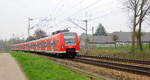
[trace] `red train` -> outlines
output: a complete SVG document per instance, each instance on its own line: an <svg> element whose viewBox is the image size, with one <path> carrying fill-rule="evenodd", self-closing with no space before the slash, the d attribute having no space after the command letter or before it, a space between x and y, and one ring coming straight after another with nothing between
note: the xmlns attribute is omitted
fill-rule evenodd
<svg viewBox="0 0 150 80"><path fill-rule="evenodd" d="M17 44L11 46L11 50L21 51L36 52L51 54L60 55L64 56L75 57L78 53L80 49L80 43L79 38L77 34L78 33L72 32L58 32L60 31L57 32L54 34L50 36L36 40L28 42Z"/></svg>

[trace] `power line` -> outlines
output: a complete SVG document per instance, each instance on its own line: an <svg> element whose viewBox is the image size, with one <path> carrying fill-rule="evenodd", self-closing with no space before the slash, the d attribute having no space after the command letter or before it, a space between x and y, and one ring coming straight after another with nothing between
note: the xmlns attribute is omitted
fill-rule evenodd
<svg viewBox="0 0 150 80"><path fill-rule="evenodd" d="M110 9L109 9L105 11L108 11L106 13L102 15L96 16L90 19L86 19L89 21L93 21L97 19L102 18L108 15L114 11L118 9L112 9L114 10ZM79 21L79 22L83 20L72 18L71 17L72 20ZM104 10L103 12L105 12ZM111 11L110 12L110 10L111 10ZM101 10L101 12L102 12L102 11Z"/></svg>
<svg viewBox="0 0 150 80"><path fill-rule="evenodd" d="M68 8L72 9L76 9L75 8L74 6L78 6L79 5L78 4L82 4L85 0L83 0L79 1L78 3L76 3L77 5L73 5L70 7ZM63 16L65 15L63 14L67 11L60 12L60 10L63 10L61 9L59 10L60 15L56 16L56 18ZM66 17L67 17L67 16L66 15Z"/></svg>
<svg viewBox="0 0 150 80"><path fill-rule="evenodd" d="M111 9L109 8L106 10L107 9L104 10L99 12L95 12L95 13L103 13L107 11L110 11L110 12L107 12L108 15L109 13L112 12L112 8ZM97 19L100 18L101 16L95 17L94 19ZM115 2L112 2L112 4ZM104 17L106 14L104 14ZM117 9L115 8L115 9ZM118 6L119 7L119 6ZM111 10L111 11L110 10ZM78 20L79 21L79 20Z"/></svg>
<svg viewBox="0 0 150 80"><path fill-rule="evenodd" d="M58 11L61 12L59 11L63 9L58 9L63 7L62 6L65 4L61 2L63 1L62 0L58 0L60 1L56 4L56 7L53 12L54 13L58 14L57 13ZM60 4L60 8L59 6Z"/></svg>
<svg viewBox="0 0 150 80"><path fill-rule="evenodd" d="M79 10L73 14L69 16L69 17L74 15L90 7L100 2L100 0L98 0L96 1L91 4L90 4L87 6Z"/></svg>
<svg viewBox="0 0 150 80"><path fill-rule="evenodd" d="M92 21L106 16L110 14L112 11L110 11L107 13L102 15L89 19L88 20Z"/></svg>
<svg viewBox="0 0 150 80"><path fill-rule="evenodd" d="M87 8L90 7L99 2L99 0L96 0L98 1L91 3L93 4L90 4L84 8L83 8L76 12L77 13L78 12ZM83 3L85 1L81 0L83 1L79 1ZM62 20L58 22L64 22ZM76 14L75 13L73 14L72 15ZM64 14L63 13L63 15L64 15ZM68 17L67 16L67 18L68 18Z"/></svg>
<svg viewBox="0 0 150 80"><path fill-rule="evenodd" d="M97 1L89 5L84 8L83 8L76 12L77 13L78 12L84 11L84 9L86 9L92 6L96 3L96 4L100 1ZM99 17L95 17L92 19L89 20L94 20L100 18L102 16L97 16ZM78 19L79 20L76 19L76 21L82 21ZM73 14L71 15L73 15L76 13ZM104 12L105 12L105 11L104 10Z"/></svg>
<svg viewBox="0 0 150 80"><path fill-rule="evenodd" d="M86 29L82 27L78 24L73 21L73 20L69 18L67 21L68 21L80 28L85 31L86 31ZM82 21L83 23L83 20Z"/></svg>
<svg viewBox="0 0 150 80"><path fill-rule="evenodd" d="M83 8L74 13L69 16L69 17L74 15L75 14L79 13L79 12L83 11L88 8L100 2L99 0L96 1ZM81 3L80 4L84 2L84 0L83 0L79 2ZM76 9L73 7L75 6L71 7L72 9ZM58 17L62 15L65 15L63 14L60 15L56 17Z"/></svg>
<svg viewBox="0 0 150 80"><path fill-rule="evenodd" d="M91 4L83 8L76 12L77 13L78 12L82 10L83 12L83 10L88 8L94 5L94 4L99 2L100 1L95 1L97 2L94 2ZM101 18L103 16L99 16L95 17L91 19L88 20L92 20L90 21L95 20ZM62 20L60 21L59 22L59 23L64 21ZM108 13L107 13L108 15L111 11ZM73 15L76 13L73 14L71 15ZM103 15L104 16L107 14ZM79 19L78 21L80 21ZM57 21L57 23L58 23L58 22Z"/></svg>

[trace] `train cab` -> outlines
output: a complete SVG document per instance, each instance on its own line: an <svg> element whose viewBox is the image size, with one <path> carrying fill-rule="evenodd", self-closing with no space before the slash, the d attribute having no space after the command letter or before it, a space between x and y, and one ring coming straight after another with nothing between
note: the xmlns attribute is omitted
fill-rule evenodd
<svg viewBox="0 0 150 80"><path fill-rule="evenodd" d="M78 35L74 32L66 32L62 33L63 35L64 43L66 54L76 55L79 51L79 40Z"/></svg>

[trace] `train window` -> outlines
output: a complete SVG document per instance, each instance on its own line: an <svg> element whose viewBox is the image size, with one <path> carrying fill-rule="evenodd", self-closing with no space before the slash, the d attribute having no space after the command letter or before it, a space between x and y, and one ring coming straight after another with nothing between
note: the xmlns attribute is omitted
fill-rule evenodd
<svg viewBox="0 0 150 80"><path fill-rule="evenodd" d="M54 41L54 46L57 46L57 42L59 41Z"/></svg>
<svg viewBox="0 0 150 80"><path fill-rule="evenodd" d="M42 45L40 46L42 49L43 46L43 42L39 45Z"/></svg>
<svg viewBox="0 0 150 80"><path fill-rule="evenodd" d="M34 49L36 46L36 44L33 44Z"/></svg>
<svg viewBox="0 0 150 80"><path fill-rule="evenodd" d="M47 42L44 42L44 46L45 48L47 44L45 43Z"/></svg>
<svg viewBox="0 0 150 80"><path fill-rule="evenodd" d="M39 49L41 47L41 43L39 43Z"/></svg>
<svg viewBox="0 0 150 80"><path fill-rule="evenodd" d="M47 42L45 42L45 47L47 47Z"/></svg>
<svg viewBox="0 0 150 80"><path fill-rule="evenodd" d="M46 42L44 42L43 45L43 47L46 47Z"/></svg>
<svg viewBox="0 0 150 80"><path fill-rule="evenodd" d="M47 47L50 47L51 46L51 42L49 40L47 43Z"/></svg>
<svg viewBox="0 0 150 80"><path fill-rule="evenodd" d="M38 49L40 47L40 43L38 43L37 47L38 45Z"/></svg>
<svg viewBox="0 0 150 80"><path fill-rule="evenodd" d="M39 47L40 45L40 49L42 47L42 43L40 43Z"/></svg>
<svg viewBox="0 0 150 80"><path fill-rule="evenodd" d="M38 48L38 43L36 43L36 47Z"/></svg>
<svg viewBox="0 0 150 80"><path fill-rule="evenodd" d="M41 44L40 42L38 45L39 49L41 45Z"/></svg>
<svg viewBox="0 0 150 80"><path fill-rule="evenodd" d="M35 49L36 47L36 42L34 45Z"/></svg>
<svg viewBox="0 0 150 80"><path fill-rule="evenodd" d="M43 41L41 44L41 49L43 46Z"/></svg>
<svg viewBox="0 0 150 80"><path fill-rule="evenodd" d="M51 41L50 44L51 47L55 46L54 45L54 41Z"/></svg>
<svg viewBox="0 0 150 80"><path fill-rule="evenodd" d="M76 43L76 34L74 33L70 33L66 32L68 33L63 33L64 37L65 46L66 45L75 45Z"/></svg>
<svg viewBox="0 0 150 80"><path fill-rule="evenodd" d="M75 36L77 34L73 32L63 32L62 34L65 36Z"/></svg>
<svg viewBox="0 0 150 80"><path fill-rule="evenodd" d="M55 47L57 42L58 41L51 41L51 42L50 46L53 47Z"/></svg>
<svg viewBox="0 0 150 80"><path fill-rule="evenodd" d="M45 47L45 42L43 42L42 45L42 47Z"/></svg>

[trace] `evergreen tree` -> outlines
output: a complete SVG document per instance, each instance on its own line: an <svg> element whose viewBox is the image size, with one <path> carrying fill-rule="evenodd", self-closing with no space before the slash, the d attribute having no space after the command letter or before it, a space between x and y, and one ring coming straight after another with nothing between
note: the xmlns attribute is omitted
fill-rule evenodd
<svg viewBox="0 0 150 80"><path fill-rule="evenodd" d="M46 32L41 29L37 29L37 31L36 29L33 35L34 36L29 36L26 40L26 41L30 41L42 38L47 37L47 36Z"/></svg>
<svg viewBox="0 0 150 80"><path fill-rule="evenodd" d="M105 29L103 25L101 24L100 23L94 35L97 36L107 36L106 30Z"/></svg>
<svg viewBox="0 0 150 80"><path fill-rule="evenodd" d="M47 36L46 32L41 29L37 29L34 34L34 38L37 39L39 39Z"/></svg>
<svg viewBox="0 0 150 80"><path fill-rule="evenodd" d="M36 39L32 36L30 36L26 39L27 43L29 41L35 40Z"/></svg>

